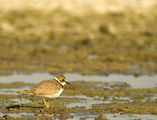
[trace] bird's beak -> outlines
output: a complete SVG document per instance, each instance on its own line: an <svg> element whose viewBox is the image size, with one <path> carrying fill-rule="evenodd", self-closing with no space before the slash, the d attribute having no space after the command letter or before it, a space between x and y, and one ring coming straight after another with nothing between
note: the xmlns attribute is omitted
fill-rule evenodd
<svg viewBox="0 0 157 120"><path fill-rule="evenodd" d="M66 84L70 84L70 83L66 81Z"/></svg>

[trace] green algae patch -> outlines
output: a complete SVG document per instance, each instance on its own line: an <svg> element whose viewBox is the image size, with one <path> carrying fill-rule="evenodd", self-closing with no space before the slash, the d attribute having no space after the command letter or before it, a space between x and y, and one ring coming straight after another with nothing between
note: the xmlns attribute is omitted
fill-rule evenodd
<svg viewBox="0 0 157 120"><path fill-rule="evenodd" d="M14 98L19 97L19 95L11 94L13 95L7 94L0 94L0 97L3 99Z"/></svg>
<svg viewBox="0 0 157 120"><path fill-rule="evenodd" d="M0 103L4 104L10 100L8 99L19 98L19 96L18 95L14 95L13 93L13 95L7 94L0 94Z"/></svg>
<svg viewBox="0 0 157 120"><path fill-rule="evenodd" d="M105 115L101 115L97 117L96 116L95 120L107 120L106 116Z"/></svg>
<svg viewBox="0 0 157 120"><path fill-rule="evenodd" d="M72 111L70 109L64 106L65 105L57 102L50 102L50 108L46 108L44 104L41 102L37 102L37 101L35 102L31 102L27 104L13 105L12 105L5 107L9 110L8 111L17 113L24 112L30 113L41 114L60 114Z"/></svg>
<svg viewBox="0 0 157 120"><path fill-rule="evenodd" d="M93 105L92 107L92 111L94 112L98 112L113 113L129 114L155 114L156 116L157 112L157 104L156 100L155 102L146 102L136 101L138 102L133 102L121 103L115 102L117 103L107 104L101 104Z"/></svg>
<svg viewBox="0 0 157 120"><path fill-rule="evenodd" d="M97 96L106 98L104 97L106 97L111 95L119 97L122 96L126 96L135 97L136 100L136 97L142 98L146 97L150 97L154 94L157 93L157 89L156 88L140 89L131 89L129 85L125 83L121 84L108 85L108 83L100 82L95 82L91 81L87 82L80 81L78 82L71 82L71 85L73 86L66 86L66 87L63 93L67 95L81 95L81 94L92 97Z"/></svg>
<svg viewBox="0 0 157 120"><path fill-rule="evenodd" d="M21 117L12 117L8 115L4 115L2 119L1 117L1 120L21 120Z"/></svg>

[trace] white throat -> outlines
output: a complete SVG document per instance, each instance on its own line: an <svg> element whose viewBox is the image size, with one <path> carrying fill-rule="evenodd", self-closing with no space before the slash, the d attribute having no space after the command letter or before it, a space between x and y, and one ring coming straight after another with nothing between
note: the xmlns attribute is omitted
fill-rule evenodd
<svg viewBox="0 0 157 120"><path fill-rule="evenodd" d="M64 86L66 83L64 82L61 83L59 79L57 77L53 78L60 83L60 84Z"/></svg>

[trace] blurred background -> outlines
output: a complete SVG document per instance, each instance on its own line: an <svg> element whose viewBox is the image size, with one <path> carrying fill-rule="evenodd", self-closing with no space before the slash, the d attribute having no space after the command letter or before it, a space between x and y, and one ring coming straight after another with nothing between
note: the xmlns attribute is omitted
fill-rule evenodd
<svg viewBox="0 0 157 120"><path fill-rule="evenodd" d="M0 0L0 119L5 120L46 120L87 120L157 120L157 0ZM64 74L68 82L70 82L72 86L65 86L65 89L60 97L55 99L49 99L50 105L50 109L43 108L42 97L19 94L15 92L31 88L36 84L44 80L51 79L57 74Z"/></svg>
<svg viewBox="0 0 157 120"><path fill-rule="evenodd" d="M142 74L152 74L157 72L157 1L153 0L98 0L100 1L92 0L0 0L0 75L9 75L15 72L20 73L45 72L55 73L70 72L75 72L83 74L101 74L116 73L133 74L137 75Z"/></svg>

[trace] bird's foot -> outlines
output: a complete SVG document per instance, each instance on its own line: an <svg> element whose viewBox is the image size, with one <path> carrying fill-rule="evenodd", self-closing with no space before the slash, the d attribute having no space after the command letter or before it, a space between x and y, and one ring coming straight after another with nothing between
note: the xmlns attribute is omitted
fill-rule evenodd
<svg viewBox="0 0 157 120"><path fill-rule="evenodd" d="M50 108L49 102L47 100L46 107L49 108Z"/></svg>
<svg viewBox="0 0 157 120"><path fill-rule="evenodd" d="M43 101L46 107L46 108L50 108L49 102L47 100L47 103L44 97L43 100Z"/></svg>

